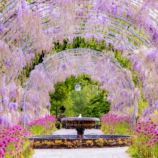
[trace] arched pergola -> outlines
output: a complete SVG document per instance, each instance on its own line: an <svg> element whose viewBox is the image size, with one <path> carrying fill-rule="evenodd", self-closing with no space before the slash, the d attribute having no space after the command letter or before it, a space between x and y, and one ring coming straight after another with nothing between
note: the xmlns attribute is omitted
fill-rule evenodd
<svg viewBox="0 0 158 158"><path fill-rule="evenodd" d="M121 50L123 56L131 61L132 69L138 76L141 83L139 88L143 99L147 100L148 108L146 112L146 116L150 115L157 108L158 102L158 84L157 80L158 76L158 49L157 51L158 37L157 21L158 13L158 2L154 0L85 0L34 0L30 1L26 0L10 0L8 1L0 2L4 6L0 8L0 52L2 52L0 58L0 94L1 100L0 105L1 107L0 114L8 119L8 114L12 116L9 118L19 118L21 114L21 110L9 111L9 104L15 100L18 109L23 105L25 110L25 104L21 103L28 98L23 97L23 93L27 92L25 88L19 82L19 76L27 66L31 64L37 54L41 55L43 53L45 56L51 52L53 47L53 42L62 41L66 38L71 43L74 38L80 36L87 40L94 38L99 41L103 40L106 45L112 44L115 49ZM36 68L31 74L39 73L37 76L45 77L45 81L52 82L51 76L47 80L48 74L42 74L43 70L50 67L44 62L45 67L40 65L36 67L41 67L41 72L38 72ZM105 74L100 75L98 71L94 71L95 75L95 79L101 82L103 88L108 89L103 82L109 82L109 80L105 80ZM68 71L64 72L59 61L59 71L56 70L56 74L63 70L63 74L53 79L53 83L64 79L63 78L64 74L68 75ZM78 71L90 74L91 69L86 69L82 64ZM118 106L113 102L113 107L124 106L118 98ZM123 85L123 83L127 86L126 82L120 83L117 79L113 78L112 82L118 82L118 85ZM47 95L41 104L45 104L49 99ZM40 82L44 85L46 85L49 91L51 86L49 84ZM109 95L110 100L117 95ZM37 104L39 99L34 98L35 104ZM136 89L135 93L138 97L138 92ZM36 94L36 89L31 93ZM111 71L108 75L113 71L116 73L111 67ZM14 90L14 96L10 95ZM103 59L100 63L105 64ZM105 69L103 65L100 69ZM77 71L73 74L77 75ZM112 86L111 90L115 90ZM43 107L40 104L39 107ZM27 87L29 87L26 82Z"/></svg>
<svg viewBox="0 0 158 158"><path fill-rule="evenodd" d="M54 91L54 86L57 82L61 82L65 81L68 77L72 75L77 76L81 74L87 74L91 76L92 80L95 80L101 83L101 88L107 90L109 93L108 99L111 103L111 110L116 112L133 115L134 109L135 111L137 107L137 101L139 96L136 96L136 90L131 78L130 73L119 65L110 54L96 51L89 49L72 49L64 51L57 54L54 54L44 59L43 63L39 64L31 73L31 75L25 86L24 95L24 103L23 103L25 111L23 113L29 115L30 119L32 116L33 118L40 117L46 113L44 112L48 112L47 106L49 103L49 93ZM136 110L135 114L136 116Z"/></svg>

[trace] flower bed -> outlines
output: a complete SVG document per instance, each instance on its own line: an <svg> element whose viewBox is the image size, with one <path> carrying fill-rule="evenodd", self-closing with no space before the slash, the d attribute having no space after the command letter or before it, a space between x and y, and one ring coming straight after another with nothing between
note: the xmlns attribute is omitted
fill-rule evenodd
<svg viewBox="0 0 158 158"><path fill-rule="evenodd" d="M83 147L81 148L89 147L87 148L94 147L105 147L109 146L107 147L118 146L126 146L130 145L131 142L130 139L125 139L121 138L115 139L111 139L107 140L102 138L100 138L96 140L88 139L90 140L82 140L84 141L78 140L56 140L50 141L52 140L40 141L35 141L33 144L33 148L47 149L48 148L76 148Z"/></svg>
<svg viewBox="0 0 158 158"><path fill-rule="evenodd" d="M28 125L28 129L26 129L22 127L17 125L13 127L7 128L0 126L0 158L29 158L32 154L32 145L29 140L28 138L32 135L36 135L46 133L44 134L51 133L54 129L55 131L55 121L56 121L55 117L51 116L46 116L46 117L36 120L32 122Z"/></svg>
<svg viewBox="0 0 158 158"><path fill-rule="evenodd" d="M133 138L133 143L131 147L129 148L129 152L133 158L158 158L158 125L150 120L146 122L144 121L143 121L137 124L135 135Z"/></svg>
<svg viewBox="0 0 158 158"><path fill-rule="evenodd" d="M125 115L120 115L114 114L108 113L110 114L105 114L102 118L102 131L106 134L121 134L130 135L132 131L131 124L131 118L129 116Z"/></svg>
<svg viewBox="0 0 158 158"><path fill-rule="evenodd" d="M1 127L0 136L0 158L30 158L28 157L32 154L31 145L28 139L27 138L30 134L27 130L19 126L13 126L15 127L8 128L6 129Z"/></svg>
<svg viewBox="0 0 158 158"><path fill-rule="evenodd" d="M29 123L28 127L29 131L33 134L31 135L38 135L47 134L51 134L54 130L55 132L55 126L56 118L53 116L46 116L46 117L33 121L30 123Z"/></svg>
<svg viewBox="0 0 158 158"><path fill-rule="evenodd" d="M47 136L43 136L33 137L29 140L33 141L33 148L47 149L48 148L82 148L89 147L87 148L94 147L104 147L109 146L107 147L118 146L129 146L131 143L131 138L127 136L122 136L116 135L118 136L112 135L85 135L82 140L77 138L77 136L75 135L49 135Z"/></svg>

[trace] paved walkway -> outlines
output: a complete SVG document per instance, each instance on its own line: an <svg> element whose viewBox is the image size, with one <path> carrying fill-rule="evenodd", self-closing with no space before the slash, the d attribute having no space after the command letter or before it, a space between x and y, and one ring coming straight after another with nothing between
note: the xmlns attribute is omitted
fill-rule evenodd
<svg viewBox="0 0 158 158"><path fill-rule="evenodd" d="M116 148L99 148L81 149L43 149L35 150L35 154L34 154L33 158L130 158L126 152L126 149L127 151L128 147L118 147Z"/></svg>
<svg viewBox="0 0 158 158"><path fill-rule="evenodd" d="M77 131L74 129L61 129L56 131L52 134L55 135L77 135ZM101 130L97 129L89 129L91 130L86 129L84 133L84 135L102 135L103 133Z"/></svg>

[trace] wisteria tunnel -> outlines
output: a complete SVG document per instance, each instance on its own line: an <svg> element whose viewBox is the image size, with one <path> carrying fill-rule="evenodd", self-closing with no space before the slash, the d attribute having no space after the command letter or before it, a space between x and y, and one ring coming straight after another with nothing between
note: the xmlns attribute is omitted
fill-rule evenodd
<svg viewBox="0 0 158 158"><path fill-rule="evenodd" d="M25 105L29 110L29 115L33 117L35 113L30 113L33 108L32 103L37 111L37 106L39 106L38 112L40 112L40 106L41 108L41 113L45 107L46 109L49 102L49 91L53 91L53 85L58 82L64 81L68 77L72 75L77 76L81 74L86 74L90 75L93 79L98 81L101 83L101 87L109 92L109 99L112 104L114 111L120 111L124 113L128 113L128 109L136 104L138 99L137 89L135 89L134 85L130 76L130 73L122 68L110 55L106 55L100 52L88 49L71 49L51 56L45 59L43 63L38 65L32 72L29 80L25 87L26 91L24 89L25 97ZM126 98L120 97L125 96Z"/></svg>
<svg viewBox="0 0 158 158"><path fill-rule="evenodd" d="M50 93L55 92L55 85L60 82L64 82L68 77L73 76L77 77L82 74L90 75L91 79L98 82L102 90L105 90L109 93L107 99L110 104L110 115L129 116L132 121L132 127L136 127L138 122L144 121L145 122L152 121L158 134L158 44L158 0L0 0L0 128L10 128L19 125L26 128L32 122L50 114ZM149 156L137 158L157 158ZM157 137L153 137L153 144ZM1 142L1 131L0 133L0 144ZM1 158L1 149L0 151L0 158Z"/></svg>

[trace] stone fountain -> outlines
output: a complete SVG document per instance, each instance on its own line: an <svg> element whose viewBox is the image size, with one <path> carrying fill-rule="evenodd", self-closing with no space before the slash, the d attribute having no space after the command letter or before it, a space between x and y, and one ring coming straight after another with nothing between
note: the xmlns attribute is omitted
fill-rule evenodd
<svg viewBox="0 0 158 158"><path fill-rule="evenodd" d="M33 143L33 148L41 149L54 148L73 148L94 147L113 146L126 146L131 144L131 139L129 136L119 135L104 135L100 130L94 129L99 127L97 126L100 125L100 119L96 118L86 117L82 117L81 115L78 117L73 117L63 118L61 119L62 125L65 129L61 129L55 132L51 135L47 135L37 136L31 137L30 139ZM71 134L71 129L76 129L77 133L77 136L72 133ZM87 131L95 131L95 133L91 133L87 134ZM85 130L85 129L91 129L86 131ZM84 132L84 130L85 131L85 135ZM65 133L66 130L66 135ZM119 143L121 142L122 144Z"/></svg>
<svg viewBox="0 0 158 158"><path fill-rule="evenodd" d="M82 117L81 115L78 117L74 117L62 118L62 120L61 120L63 128L70 129L76 129L77 133L77 137L81 139L83 139L85 129L90 129L97 128L100 122L100 119L96 118L88 117Z"/></svg>

